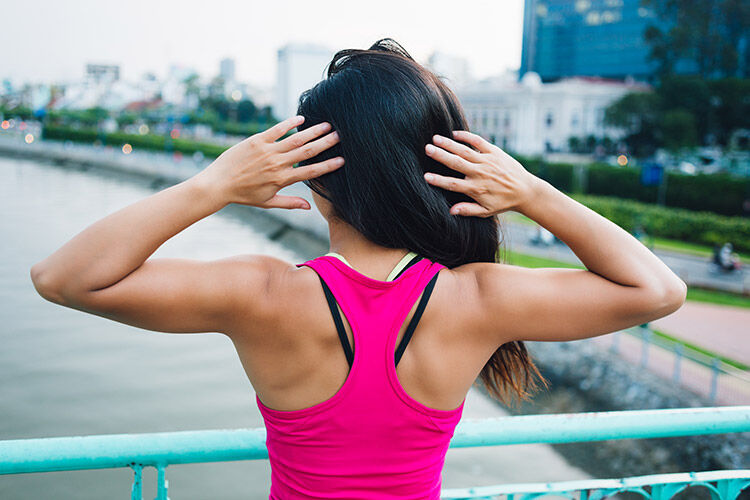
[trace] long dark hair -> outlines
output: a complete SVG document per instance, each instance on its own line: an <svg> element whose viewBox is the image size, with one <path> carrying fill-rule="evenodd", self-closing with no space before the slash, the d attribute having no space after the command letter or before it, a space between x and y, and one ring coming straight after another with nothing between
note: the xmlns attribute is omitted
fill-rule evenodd
<svg viewBox="0 0 750 500"><path fill-rule="evenodd" d="M423 176L426 171L459 178L462 174L427 156L423 148L435 134L451 137L452 130L469 130L457 97L439 77L416 62L403 47L391 38L377 40L368 50L348 49L337 52L327 67L327 78L301 94L297 114L306 117L300 131L327 120L341 137L339 143L299 165L306 165L341 155L346 161L345 166L304 183L332 204L333 216L352 226L370 241L387 248L405 248L450 268L473 262L499 262L499 252L504 252L498 238L502 233L497 216L485 218L450 215L449 208L458 202L474 200L463 194L428 185ZM546 384L521 341L514 341L502 345L487 362L480 375L486 389L497 399L508 403L508 395L514 394L520 399L528 399L531 390L538 388L532 374Z"/></svg>

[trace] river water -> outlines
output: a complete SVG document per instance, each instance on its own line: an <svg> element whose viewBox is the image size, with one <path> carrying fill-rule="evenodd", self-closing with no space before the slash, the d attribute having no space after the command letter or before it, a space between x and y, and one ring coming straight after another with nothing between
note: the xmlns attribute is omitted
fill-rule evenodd
<svg viewBox="0 0 750 500"><path fill-rule="evenodd" d="M114 211L153 193L148 187L107 175L62 168L26 160L0 158L0 305L0 439L227 428L260 427L264 425L255 405L254 394L229 339L219 334L165 334L135 328L47 302L36 293L29 277L29 268L88 225ZM219 258L242 253L268 253L297 263L300 258L295 252L267 239L247 224L215 214L184 230L157 250L155 257ZM171 499L224 498L258 498L268 491L270 470L266 460L234 463L170 466L167 471ZM132 481L131 469L0 476L0 499L127 498ZM153 497L153 468L146 469L144 498Z"/></svg>

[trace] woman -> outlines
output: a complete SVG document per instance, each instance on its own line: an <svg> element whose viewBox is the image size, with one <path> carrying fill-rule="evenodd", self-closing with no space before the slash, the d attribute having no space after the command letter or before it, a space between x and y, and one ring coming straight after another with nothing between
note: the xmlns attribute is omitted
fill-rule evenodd
<svg viewBox="0 0 750 500"><path fill-rule="evenodd" d="M50 256L32 267L31 276L38 293L52 302L160 333L221 332L232 340L254 389L265 422L272 475L271 498L439 498L444 457L468 391L478 377L497 399L526 398L542 378L529 357L522 341L569 341L604 334L657 319L678 309L685 300L686 284L630 234L533 175L502 150L469 131L456 96L435 75L421 67L397 43L385 38L366 50L340 50L328 66L328 77L301 95L298 115L234 145L197 175L112 214L91 225ZM161 244L190 225L231 203L268 207L311 209L303 198L276 194L280 188L301 181L311 187L314 203L329 225L331 253L295 265L266 255L243 255L211 262L148 258ZM587 269L530 269L498 263L498 214L510 210L522 213L559 237L580 257Z"/></svg>

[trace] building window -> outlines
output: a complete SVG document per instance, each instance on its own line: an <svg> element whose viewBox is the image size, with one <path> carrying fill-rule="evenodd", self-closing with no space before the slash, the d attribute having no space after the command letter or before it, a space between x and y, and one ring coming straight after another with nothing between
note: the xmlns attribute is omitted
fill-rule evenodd
<svg viewBox="0 0 750 500"><path fill-rule="evenodd" d="M508 112L506 112L504 118L504 127L506 127L506 128L510 126L510 116Z"/></svg>
<svg viewBox="0 0 750 500"><path fill-rule="evenodd" d="M490 141L494 146L496 143L496 136L494 135L490 135Z"/></svg>
<svg viewBox="0 0 750 500"><path fill-rule="evenodd" d="M547 128L551 128L553 126L554 122L554 117L552 112L548 112L546 116L546 117L545 121Z"/></svg>
<svg viewBox="0 0 750 500"><path fill-rule="evenodd" d="M579 126L579 117L578 113L573 113L571 120L571 127L576 128Z"/></svg>

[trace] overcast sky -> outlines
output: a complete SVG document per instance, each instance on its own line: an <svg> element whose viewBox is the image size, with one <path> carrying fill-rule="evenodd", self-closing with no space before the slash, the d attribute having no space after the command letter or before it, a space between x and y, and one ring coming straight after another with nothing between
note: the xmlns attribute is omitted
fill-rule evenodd
<svg viewBox="0 0 750 500"><path fill-rule="evenodd" d="M235 58L238 80L270 86L275 80L277 49L289 42L314 42L336 50L347 48L366 48L379 38L390 36L403 45L418 62L424 63L432 51L438 50L468 58L473 75L482 78L520 65L523 0L412 1L408 0L346 1L322 1L128 0L117 1L37 0L33 1L4 1L2 7L2 38L0 42L0 79L10 78L13 83L76 80L82 77L86 62L120 64L123 79L137 79L147 70L163 76L171 63L193 67L204 77L217 75L220 58Z"/></svg>

